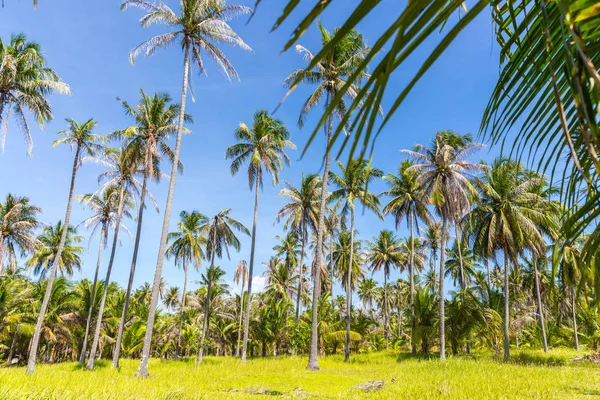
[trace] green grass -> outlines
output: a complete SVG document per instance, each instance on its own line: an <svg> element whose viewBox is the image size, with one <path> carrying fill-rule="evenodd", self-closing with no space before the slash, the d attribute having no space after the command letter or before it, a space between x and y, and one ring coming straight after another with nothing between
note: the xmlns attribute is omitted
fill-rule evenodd
<svg viewBox="0 0 600 400"><path fill-rule="evenodd" d="M575 363L568 360L577 353L565 350L553 350L548 356L536 351L515 352L512 363L503 363L491 356L463 357L451 357L444 363L431 359L422 358L413 359L406 354L380 353L355 355L350 364L344 364L341 356L324 357L320 359L321 372L310 372L305 369L306 357L281 357L250 360L245 366L238 359L206 357L203 365L197 367L192 360L176 362L152 360L150 379L138 379L133 377L138 360L123 360L121 369L117 371L110 368L109 362L101 361L94 373L79 369L76 363L38 366L36 375L26 377L24 367L0 368L0 399L180 399L307 398L432 399L439 398L478 399L537 398L542 399L591 398L600 396L600 366L589 363ZM383 390L372 393L355 392L352 387L370 380L385 380ZM263 396L249 393L258 390L280 391L282 396Z"/></svg>

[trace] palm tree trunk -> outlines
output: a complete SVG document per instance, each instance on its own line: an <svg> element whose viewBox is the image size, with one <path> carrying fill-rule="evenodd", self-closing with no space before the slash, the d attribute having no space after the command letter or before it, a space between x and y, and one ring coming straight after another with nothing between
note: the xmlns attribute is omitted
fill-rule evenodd
<svg viewBox="0 0 600 400"><path fill-rule="evenodd" d="M184 256L184 284L183 288L182 297L180 317L179 326L176 345L174 355L174 360L178 360L181 341L181 333L183 326L183 321L185 310L186 295L188 278L188 258Z"/></svg>
<svg viewBox="0 0 600 400"><path fill-rule="evenodd" d="M486 264L487 276L488 291L490 291L492 288L491 275L491 271L489 265L489 259L487 256L485 259Z"/></svg>
<svg viewBox="0 0 600 400"><path fill-rule="evenodd" d="M79 362L82 367L85 363L89 331L91 323L96 293L99 270L101 263L102 254L104 245L104 240L107 234L107 229L104 225L101 230L99 247L96 266L92 288L90 302L83 341Z"/></svg>
<svg viewBox="0 0 600 400"><path fill-rule="evenodd" d="M579 347L578 332L576 314L576 292L575 285L571 285L571 291L572 311L573 327L574 335L575 347L576 351L579 351Z"/></svg>
<svg viewBox="0 0 600 400"><path fill-rule="evenodd" d="M16 345L16 341L18 336L18 324L14 332L9 350L7 360L7 365L11 365L14 354L14 350Z"/></svg>
<svg viewBox="0 0 600 400"><path fill-rule="evenodd" d="M5 257L4 252L4 238L2 234L2 232L0 232L0 276L2 276L4 272L4 261ZM0 117L1 119L1 114L0 113Z"/></svg>
<svg viewBox="0 0 600 400"><path fill-rule="evenodd" d="M544 352L547 353L548 349L547 342L544 317L541 296L539 279L537 265L537 260L534 260L533 265L534 263L534 273L535 291L537 303L539 319L541 328Z"/></svg>
<svg viewBox="0 0 600 400"><path fill-rule="evenodd" d="M303 261L305 254L306 231L305 226L305 222L302 222L301 245L301 255L299 269L299 274L297 295L295 315L295 322L297 322L299 318L300 307L301 299L303 291L303 284L304 272L303 265L304 267Z"/></svg>
<svg viewBox="0 0 600 400"><path fill-rule="evenodd" d="M386 343L386 349L390 348L389 347L389 341L388 320L388 316L387 293L387 283L388 273L387 269L384 269L384 303L383 307L384 327L384 335Z"/></svg>
<svg viewBox="0 0 600 400"><path fill-rule="evenodd" d="M141 232L147 187L148 173L145 168L144 173L142 188L140 196L140 201L134 248L127 289L121 318L118 330L117 339L115 345L115 351L113 355L112 368L118 368L122 339L132 290L136 267L140 240L141 238Z"/></svg>
<svg viewBox="0 0 600 400"><path fill-rule="evenodd" d="M109 287L111 274L118 241L118 237L124 205L125 191L125 186L124 182L121 182L118 210L117 213L113 240L109 262L107 269L102 297L100 303L97 317L94 337L90 351L90 355L86 367L89 370L93 370L95 361L95 357L99 340L102 323L103 314Z"/></svg>
<svg viewBox="0 0 600 400"><path fill-rule="evenodd" d="M455 229L455 239L457 243L458 254L460 270L460 277L461 293L463 303L464 303L465 297L466 283L464 267L464 262L462 253L461 238L461 232L458 225L458 223L456 220L454 225ZM467 332L466 349L467 354L470 354L471 343L470 342L470 332Z"/></svg>
<svg viewBox="0 0 600 400"><path fill-rule="evenodd" d="M447 236L447 219L443 216L440 250L439 283L439 312L440 318L439 322L440 336L440 360L444 361L446 359L445 348L445 305L444 282L445 252Z"/></svg>
<svg viewBox="0 0 600 400"><path fill-rule="evenodd" d="M236 345L236 349L235 356L236 358L240 356L240 344L243 324L244 306L244 295L246 282L244 277L242 277L242 288L240 298L240 315L238 327L238 335Z"/></svg>
<svg viewBox="0 0 600 400"><path fill-rule="evenodd" d="M351 343L350 339L351 321L352 293L351 288L352 280L353 258L354 233L355 215L354 208L354 204L350 204L351 219L350 242L350 247L349 262L346 279L346 333L345 354L345 358L344 362L349 364L350 358L350 347ZM320 271L315 272L318 274Z"/></svg>
<svg viewBox="0 0 600 400"><path fill-rule="evenodd" d="M52 267L48 279L45 293L37 320L36 326L32 340L27 365L26 373L31 374L35 372L35 366L37 357L37 353L42 326L52 291L53 285L64 247L67 235L72 206L72 202L74 191L75 180L79 162L81 148L78 144L76 151L72 169L71 179L67 207L64 220L63 229L57 252L52 263Z"/></svg>
<svg viewBox="0 0 600 400"><path fill-rule="evenodd" d="M411 319L411 335L410 339L411 345L411 351L413 356L416 356L416 345L414 339L414 333L416 329L415 305L414 302L415 293L414 270L414 212L410 209L410 243L411 241L410 250L409 270L410 280L410 297Z"/></svg>
<svg viewBox="0 0 600 400"><path fill-rule="evenodd" d="M148 367L156 309L158 304L159 292L166 246L167 237L169 229L176 179L178 169L179 159L185 114L189 68L190 56L190 47L189 38L186 38L184 44L184 56L182 92L178 127L171 174L165 210L155 273L153 284L151 301L144 342L141 361L136 373L137 377L149 377Z"/></svg>
<svg viewBox="0 0 600 400"><path fill-rule="evenodd" d="M251 251L248 276L248 286L246 310L244 321L244 330L241 361L245 363L247 355L247 346L249 330L249 323L251 307L251 301L253 272L256 238L256 232L258 213L260 181L260 175L256 177L255 194L255 199L251 245Z"/></svg>
<svg viewBox="0 0 600 400"><path fill-rule="evenodd" d="M309 359L307 369L315 371L319 370L318 359L318 306L320 294L320 280L321 258L323 242L323 232L326 207L328 180L331 158L329 147L331 143L333 127L333 116L329 117L327 132L327 142L326 140L327 149L325 157L325 163L322 182L322 189L318 223L317 230L317 240L315 252L316 256L316 261L314 279L312 305L311 328L311 336L309 354ZM331 100L332 93L328 92L325 107L327 109Z"/></svg>
<svg viewBox="0 0 600 400"><path fill-rule="evenodd" d="M207 275L208 277L207 291L205 300L204 311L204 316L203 327L201 335L200 346L198 351L197 360L198 364L202 363L205 338L208 330L209 323L210 300L212 281L212 277L214 265L215 255L215 247L216 236L213 239L213 247L211 257L211 265Z"/></svg>
<svg viewBox="0 0 600 400"><path fill-rule="evenodd" d="M508 361L510 357L509 324L510 317L509 300L509 260L508 251L505 247L504 252L504 295L505 299L504 322L504 357L505 361Z"/></svg>
<svg viewBox="0 0 600 400"><path fill-rule="evenodd" d="M333 248L333 229L330 233L329 240L330 238L329 253L330 275L330 287L331 295L332 311L334 308L334 267L332 254Z"/></svg>

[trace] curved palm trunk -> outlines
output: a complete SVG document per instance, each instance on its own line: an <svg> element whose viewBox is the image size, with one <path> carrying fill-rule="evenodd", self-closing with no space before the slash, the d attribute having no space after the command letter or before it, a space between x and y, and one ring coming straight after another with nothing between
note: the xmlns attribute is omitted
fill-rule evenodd
<svg viewBox="0 0 600 400"><path fill-rule="evenodd" d="M509 260L508 251L505 247L504 252L504 295L505 299L504 322L504 360L508 361L510 357L509 324L510 319L509 298Z"/></svg>
<svg viewBox="0 0 600 400"><path fill-rule="evenodd" d="M138 215L138 220L133 254L125 299L118 331L112 363L112 368L118 368L122 340L126 318L130 301L137 261L138 253L141 236L141 232L144 208L145 208L145 199L147 188L147 182L148 174L146 170L144 170L144 174Z"/></svg>
<svg viewBox="0 0 600 400"><path fill-rule="evenodd" d="M544 317L541 296L539 279L537 265L537 261L534 261L534 272L535 290L539 317L540 325L542 331L542 335L544 352L547 353L548 349L547 342Z"/></svg>
<svg viewBox="0 0 600 400"><path fill-rule="evenodd" d="M158 303L160 284L170 220L180 153L186 105L188 79L190 56L190 45L189 40L186 37L184 47L184 58L182 92L179 119L172 168L164 216L156 267L153 284L152 295L143 348L141 361L136 373L137 377L149 377L148 365L152 340L152 336L156 310Z"/></svg>
<svg viewBox="0 0 600 400"><path fill-rule="evenodd" d="M330 168L331 156L329 151L329 147L331 143L333 126L333 116L330 116L327 131L327 150L325 158L325 163L323 175L321 199L318 224L317 229L317 242L315 252L317 256L316 260L312 303L311 330L311 337L309 355L309 359L307 369L315 371L319 370L318 359L318 305L320 294L320 282L321 258L323 242L323 232L326 207L328 178ZM328 93L325 108L327 108L331 99L331 93Z"/></svg>
<svg viewBox="0 0 600 400"><path fill-rule="evenodd" d="M297 296L296 303L295 318L295 322L297 322L299 318L300 306L303 290L304 266L303 262L305 254L305 249L306 235L305 224L303 221L302 226L301 251L301 255L299 269L299 274Z"/></svg>
<svg viewBox="0 0 600 400"><path fill-rule="evenodd" d="M345 354L345 358L344 362L347 363L350 361L350 348L351 342L350 338L351 322L352 291L351 290L352 279L353 261L354 230L355 217L354 208L354 204L350 204L351 216L350 246L349 264L346 279L346 333ZM315 273L319 274L320 270Z"/></svg>
<svg viewBox="0 0 600 400"><path fill-rule="evenodd" d="M71 179L67 207L64 220L63 229L57 252L52 263L51 271L48 280L46 289L39 314L37 320L35 329L30 348L26 373L31 374L35 372L35 366L37 358L37 353L39 344L39 340L44 319L46 313L52 290L53 285L64 247L67 235L72 206L73 193L81 148L78 144L72 168Z"/></svg>
<svg viewBox="0 0 600 400"><path fill-rule="evenodd" d="M442 229L440 249L439 283L439 312L440 318L439 322L440 336L440 360L444 361L446 359L445 348L445 305L444 282L444 275L445 253L447 234L447 222L446 218L442 218Z"/></svg>
<svg viewBox="0 0 600 400"><path fill-rule="evenodd" d="M411 319L411 335L410 339L412 356L416 356L416 345L414 339L414 333L416 329L416 325L415 306L414 302L415 294L414 271L414 213L411 209L410 214L410 240L411 244L410 249L409 271L410 279L410 297Z"/></svg>
<svg viewBox="0 0 600 400"><path fill-rule="evenodd" d="M183 326L183 321L185 310L186 295L188 278L188 259L184 257L184 283L182 295L182 300L178 332L176 345L174 355L174 360L178 360L181 341L181 333Z"/></svg>
<svg viewBox="0 0 600 400"><path fill-rule="evenodd" d="M245 278L242 278L242 289L240 297L240 315L238 327L238 335L236 344L236 348L235 357L239 357L240 355L240 346L242 331L243 324L244 308L244 296L246 283Z"/></svg>
<svg viewBox="0 0 600 400"><path fill-rule="evenodd" d="M91 323L96 293L98 277L100 267L101 263L101 258L103 250L104 239L107 235L107 231L105 226L103 226L101 231L99 248L98 252L97 261L92 288L90 302L86 324L81 353L80 355L79 364L83 366L85 364L89 331Z"/></svg>
<svg viewBox="0 0 600 400"><path fill-rule="evenodd" d="M197 362L198 364L202 363L205 338L208 330L209 324L210 299L212 282L212 275L214 266L215 254L215 247L213 244L213 249L211 257L211 263L210 270L207 275L208 275L207 293L206 294L204 309L204 315L203 328L202 330L200 344L197 356Z"/></svg>
<svg viewBox="0 0 600 400"><path fill-rule="evenodd" d="M579 351L579 347L578 332L576 314L576 292L575 285L571 285L571 290L572 312L573 326L575 347L576 351Z"/></svg>
<svg viewBox="0 0 600 400"><path fill-rule="evenodd" d="M118 241L118 237L122 215L124 205L125 187L123 183L121 183L119 198L119 203L115 225L115 229L109 262L107 269L102 297L100 303L97 317L94 337L90 351L90 354L86 368L93 371L102 323L103 314L109 287L111 274Z"/></svg>
<svg viewBox="0 0 600 400"><path fill-rule="evenodd" d="M259 177L256 178L255 199L251 245L251 251L248 278L248 287L246 307L246 312L244 320L244 330L241 361L245 363L247 356L247 346L249 330L249 323L251 307L251 301L253 272L256 237L256 231L258 214L259 196Z"/></svg>

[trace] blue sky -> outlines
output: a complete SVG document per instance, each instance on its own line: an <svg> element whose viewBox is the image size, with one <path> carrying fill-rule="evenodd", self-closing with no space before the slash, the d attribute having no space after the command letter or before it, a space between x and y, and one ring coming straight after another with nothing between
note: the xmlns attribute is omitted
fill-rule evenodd
<svg viewBox="0 0 600 400"><path fill-rule="evenodd" d="M168 31L165 25L143 30L137 22L143 13L136 9L120 12L120 1L41 0L35 12L29 0L7 0L0 12L0 37L7 42L11 34L21 32L41 44L48 63L72 89L72 96L51 96L55 119L42 131L30 120L34 142L33 158L27 157L25 144L14 121L10 122L5 152L0 155L0 169L4 171L0 186L0 197L9 192L30 197L33 203L43 208L43 220L51 224L63 218L73 156L68 148L50 148L57 131L66 127L65 117L83 120L94 117L98 122L97 133L104 134L132 124L122 111L117 96L136 104L140 87L148 93L169 92L175 100L180 98L182 55L179 46L160 51L153 57L129 64L128 54L133 47L154 34ZM283 46L307 6L275 32L269 32L284 3L279 0L263 0L254 19L247 25L245 17L230 24L255 51L251 54L236 48L222 47L238 71L241 81L229 82L212 62L207 61L208 76L195 75L193 80L196 102L189 101L187 110L194 118L191 135L184 137L181 156L186 172L178 177L171 225L174 229L180 210L198 210L209 216L230 207L233 215L251 229L254 198L243 172L232 178L223 152L233 141L233 131L241 120L250 125L254 111L262 108L272 111L286 93L281 83L290 72L304 66L303 58L292 50L281 54ZM380 136L373 164L385 172L394 172L403 158L398 150L420 143L429 143L436 131L450 129L460 132L477 134L481 117L498 75L498 51L488 13L484 13L467 28L422 79ZM323 141L321 137L301 160L300 153L319 116L317 108L302 131L296 126L299 110L312 88L303 86L293 93L275 115L286 123L299 150L291 153L292 165L281 173L281 178L298 186L302 173L320 173ZM277 235L283 233L283 225L274 225L276 213L284 203L277 187L266 184L260 200L255 276L262 274L262 263L268 260ZM135 287L153 278L163 216L150 209L145 215ZM360 25L359 29L371 44L404 1L384 0L379 8ZM388 93L399 93L441 36L435 38L392 77ZM122 247L118 247L112 279L126 285L134 240L122 235ZM391 218L383 222L372 214L358 212L356 224L360 239L369 239L383 228L394 229ZM359 0L336 1L321 20L328 30L340 25ZM76 194L93 192L97 187L98 166L85 165L78 171ZM74 279L93 276L97 246L97 237L88 245L89 232L81 231L86 240L83 271L75 274ZM249 258L250 240L244 236L241 251L218 262L227 273L226 279L231 280L234 268L240 260ZM163 275L170 285L182 285L183 273L166 260ZM320 45L317 29L313 26L299 42L316 54ZM151 189L163 211L168 184L165 180ZM75 203L71 223L76 225L90 214L80 205ZM498 153L498 149L486 149L474 157L490 160ZM376 182L371 189L377 193L385 189L383 182ZM239 0L238 4L252 6L255 0ZM166 2L176 11L179 2L170 0ZM101 274L105 273L108 251L104 257ZM399 234L404 237L408 233L403 226ZM191 280L199 279L199 274L191 273ZM135 221L125 221L131 230ZM391 103L389 95L383 109Z"/></svg>

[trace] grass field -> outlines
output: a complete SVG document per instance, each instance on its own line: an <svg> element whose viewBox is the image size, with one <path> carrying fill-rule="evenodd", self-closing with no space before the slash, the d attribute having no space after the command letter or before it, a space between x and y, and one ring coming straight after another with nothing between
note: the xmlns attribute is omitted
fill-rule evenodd
<svg viewBox="0 0 600 400"><path fill-rule="evenodd" d="M180 399L307 398L344 399L351 398L388 399L431 399L438 398L475 399L536 398L540 399L593 398L600 396L600 366L588 362L576 363L568 360L576 353L556 349L548 355L537 352L516 352L512 363L502 363L490 356L481 356L470 358L450 358L444 363L431 359L411 359L407 354L379 353L356 355L350 364L344 364L341 356L321 358L321 372L305 371L306 357L256 358L243 365L238 359L206 357L203 365L196 367L192 360L176 362L152 360L150 379L137 379L133 377L138 360L123 360L121 369L117 371L110 368L109 361L100 361L95 372L81 370L75 362L56 365L39 365L35 376L26 376L23 367L0 368L0 399ZM368 394L353 387L371 380L385 380L383 389ZM271 395L258 395L265 391L270 391Z"/></svg>

